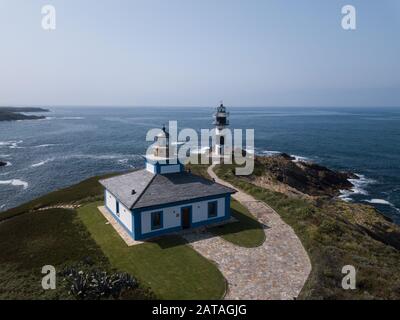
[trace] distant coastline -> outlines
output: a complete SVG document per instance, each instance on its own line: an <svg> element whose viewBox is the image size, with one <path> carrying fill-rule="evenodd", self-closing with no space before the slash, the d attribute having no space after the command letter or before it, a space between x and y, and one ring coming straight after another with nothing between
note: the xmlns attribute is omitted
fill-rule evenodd
<svg viewBox="0 0 400 320"><path fill-rule="evenodd" d="M45 116L28 115L24 113L35 113L50 112L48 111L50 110L41 108L33 107L0 107L0 121L7 121L28 120L36 120L45 119Z"/></svg>

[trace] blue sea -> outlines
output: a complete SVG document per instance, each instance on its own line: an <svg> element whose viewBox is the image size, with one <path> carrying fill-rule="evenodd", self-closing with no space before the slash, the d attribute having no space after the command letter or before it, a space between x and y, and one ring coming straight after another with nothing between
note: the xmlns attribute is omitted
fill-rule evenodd
<svg viewBox="0 0 400 320"><path fill-rule="evenodd" d="M172 120L177 120L179 128L211 128L213 108L135 108L53 107L45 120L9 122L0 122L0 159L9 164L0 168L0 212L52 191L74 184L86 178L104 173L127 170L143 166L145 154L148 144L145 140L146 132L152 128L158 128ZM254 128L256 153L266 155L278 152L285 152L335 169L352 171L360 176L351 192L342 193L343 200L371 204L400 224L400 108L229 108L231 128Z"/></svg>

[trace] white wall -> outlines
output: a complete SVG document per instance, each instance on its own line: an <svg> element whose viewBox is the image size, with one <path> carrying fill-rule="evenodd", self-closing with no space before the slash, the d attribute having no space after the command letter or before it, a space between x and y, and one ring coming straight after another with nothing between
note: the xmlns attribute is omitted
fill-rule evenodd
<svg viewBox="0 0 400 320"><path fill-rule="evenodd" d="M146 165L146 170L154 174L156 173L156 166L152 164L147 162Z"/></svg>
<svg viewBox="0 0 400 320"><path fill-rule="evenodd" d="M122 203L119 203L119 219L122 224L126 226L126 228L132 232L133 220L133 216L130 210L125 207ZM118 218L118 214L116 212L116 199L110 192L106 191L105 195L106 199L105 203L109 210L111 210Z"/></svg>
<svg viewBox="0 0 400 320"><path fill-rule="evenodd" d="M210 202L217 201L218 203L217 207L218 211L217 218L223 217L225 214L225 196L224 198L214 199L215 200L204 201L193 204L192 211L193 209L192 222L192 223L196 223L204 221L209 219L208 216L208 203Z"/></svg>
<svg viewBox="0 0 400 320"><path fill-rule="evenodd" d="M154 210L141 212L141 230L142 234L144 234L165 229L173 228L181 226L181 208L183 207L192 206L192 223L196 223L204 221L223 217L225 214L225 197L222 198L186 204ZM163 211L163 229L151 230L151 213L159 211ZM209 219L208 216L208 203L214 201L218 201L218 213L217 217Z"/></svg>

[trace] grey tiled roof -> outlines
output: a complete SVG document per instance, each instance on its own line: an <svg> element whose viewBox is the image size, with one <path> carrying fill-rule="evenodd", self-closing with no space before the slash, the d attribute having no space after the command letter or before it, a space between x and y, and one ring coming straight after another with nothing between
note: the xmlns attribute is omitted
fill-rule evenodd
<svg viewBox="0 0 400 320"><path fill-rule="evenodd" d="M175 202L182 201L211 196L226 194L235 192L235 190L224 186L196 175L186 172L161 175L154 175L144 169L133 173L128 174L100 181L101 183L125 205L130 209L141 208ZM136 194L132 196L131 193L132 189L136 189Z"/></svg>
<svg viewBox="0 0 400 320"><path fill-rule="evenodd" d="M117 197L119 201L125 205L126 207L131 208L139 198L152 180L155 176L151 173L146 170L139 170L131 173L126 174L99 181L103 186L115 196ZM136 194L132 194L132 190L135 190Z"/></svg>

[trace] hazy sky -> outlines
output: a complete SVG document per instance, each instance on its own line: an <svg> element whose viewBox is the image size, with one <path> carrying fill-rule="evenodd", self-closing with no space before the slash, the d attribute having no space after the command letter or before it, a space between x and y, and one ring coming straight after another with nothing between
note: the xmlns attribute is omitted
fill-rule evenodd
<svg viewBox="0 0 400 320"><path fill-rule="evenodd" d="M400 0L328 0L123 0L0 0L0 105L92 105L215 106L222 98L228 105L245 106L400 106ZM357 8L357 31L344 31L341 26L341 7L348 3ZM41 7L46 4L54 5L57 11L57 27L55 31L44 31L41 26Z"/></svg>

